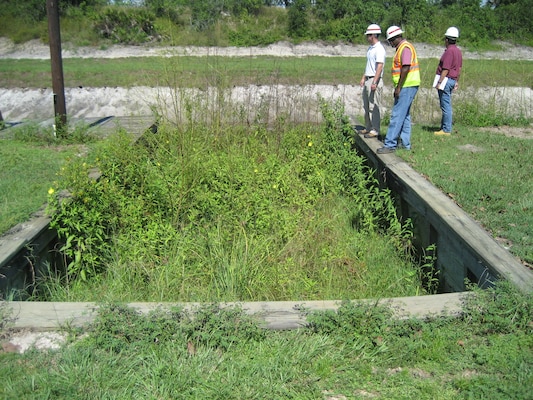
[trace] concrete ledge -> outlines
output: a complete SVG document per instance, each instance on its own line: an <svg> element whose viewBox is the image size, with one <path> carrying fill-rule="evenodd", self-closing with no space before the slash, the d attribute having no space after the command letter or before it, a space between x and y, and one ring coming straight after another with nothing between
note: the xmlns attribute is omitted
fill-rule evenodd
<svg viewBox="0 0 533 400"><path fill-rule="evenodd" d="M33 242L35 238L40 235L45 231L49 229L50 218L43 216L36 216L25 222L17 225L10 230L4 235L0 237L0 266L4 265L17 253Z"/></svg>
<svg viewBox="0 0 533 400"><path fill-rule="evenodd" d="M99 305L95 303L71 302L7 302L7 307L13 320L12 329L27 329L47 331L69 326L81 327L92 322L97 314ZM303 311L314 311L337 310L343 301L337 300L329 301L314 301L300 302L294 301L221 303L222 307L240 306L247 314L257 316L263 323L265 328L274 330L297 329L307 324ZM406 297L372 300L354 300L363 303L369 302L384 305L389 305L393 310L396 318L425 318L433 316L452 315L457 315L461 313L463 303L468 293L449 293L445 294L411 297ZM171 307L180 307L191 311L200 306L200 303L128 303L127 306L137 310L142 313L147 313L158 308L167 309Z"/></svg>

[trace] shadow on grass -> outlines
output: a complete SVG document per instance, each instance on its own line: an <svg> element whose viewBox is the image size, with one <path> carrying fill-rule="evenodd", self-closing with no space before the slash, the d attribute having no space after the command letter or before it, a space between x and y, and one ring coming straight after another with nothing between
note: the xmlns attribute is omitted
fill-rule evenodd
<svg viewBox="0 0 533 400"><path fill-rule="evenodd" d="M440 130L440 127L433 125L425 125L420 128L424 131L428 132L432 132L432 133L436 131Z"/></svg>

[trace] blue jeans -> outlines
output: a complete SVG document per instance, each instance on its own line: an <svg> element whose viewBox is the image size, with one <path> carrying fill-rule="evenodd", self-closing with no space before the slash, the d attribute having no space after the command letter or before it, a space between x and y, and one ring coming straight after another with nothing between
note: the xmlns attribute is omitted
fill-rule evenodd
<svg viewBox="0 0 533 400"><path fill-rule="evenodd" d="M441 128L444 132L451 133L452 129L452 118L453 114L452 107L452 92L456 84L456 81L449 78L443 90L438 90L439 99L440 103L440 107L442 111Z"/></svg>
<svg viewBox="0 0 533 400"><path fill-rule="evenodd" d="M401 139L401 144L407 149L411 148L410 138L411 134L411 125L410 110L411 106L419 87L415 86L413 87L405 87L401 89L399 97L395 99L391 114L390 122L384 142L385 147L392 148L396 148L398 145L398 139Z"/></svg>

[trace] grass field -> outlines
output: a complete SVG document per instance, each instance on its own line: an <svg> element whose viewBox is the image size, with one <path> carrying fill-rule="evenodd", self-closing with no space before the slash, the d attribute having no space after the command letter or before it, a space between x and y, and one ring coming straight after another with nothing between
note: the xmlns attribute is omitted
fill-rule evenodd
<svg viewBox="0 0 533 400"><path fill-rule="evenodd" d="M529 227L533 225L533 180L529 178L533 169L528 161L533 155L533 135L521 137L513 137L500 133L490 133L486 129L455 125L452 137L434 137L433 132L438 130L438 126L420 124L413 127L412 139L413 151L399 151L398 155L403 158L417 171L427 178L459 205L514 254L530 265L533 265L533 236Z"/></svg>
<svg viewBox="0 0 533 400"><path fill-rule="evenodd" d="M29 216L42 208L45 204L47 191L56 178L56 174L68 157L74 157L82 151L81 145L45 145L13 140L0 140L0 158L1 162L0 177L0 232L4 232L18 223L27 220Z"/></svg>
<svg viewBox="0 0 533 400"><path fill-rule="evenodd" d="M183 87L198 87L203 88L209 85L237 86L279 84L299 85L297 84L358 84L366 60L362 58L338 57L314 57L293 58L260 56L256 57L220 57L215 55L206 57L197 57L183 56L166 58L154 57L107 59L63 59L64 80L66 87L96 87L166 86L178 83ZM461 80L461 86L466 88L493 87L533 87L533 61L491 60L465 60ZM34 88L50 87L50 60L13 60L5 59L0 61L0 76L1 88L36 87ZM420 59L421 75L426 87L430 87L438 60L432 59ZM385 84L390 85L390 74L385 73L384 78Z"/></svg>
<svg viewBox="0 0 533 400"><path fill-rule="evenodd" d="M86 157L89 152L90 143L96 138L88 132L87 126L78 124L70 128L70 138L64 139L57 138L51 126L45 127L31 121L25 124L0 131L0 166L0 207L1 211L0 224L0 233L6 232L10 228L19 223L26 221L30 215L45 207L47 192L56 180L61 167L70 159Z"/></svg>

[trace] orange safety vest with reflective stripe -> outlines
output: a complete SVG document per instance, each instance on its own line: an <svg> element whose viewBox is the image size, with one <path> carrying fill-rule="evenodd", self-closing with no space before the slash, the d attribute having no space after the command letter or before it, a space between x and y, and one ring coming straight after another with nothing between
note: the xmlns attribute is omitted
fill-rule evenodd
<svg viewBox="0 0 533 400"><path fill-rule="evenodd" d="M420 68L414 46L405 40L398 46L394 57L392 65L392 78L395 88L398 84L399 80L402 66L401 57L402 52L405 47L409 47L411 51L411 59L410 68L407 76L403 85L405 87L419 86L421 81L420 76Z"/></svg>

